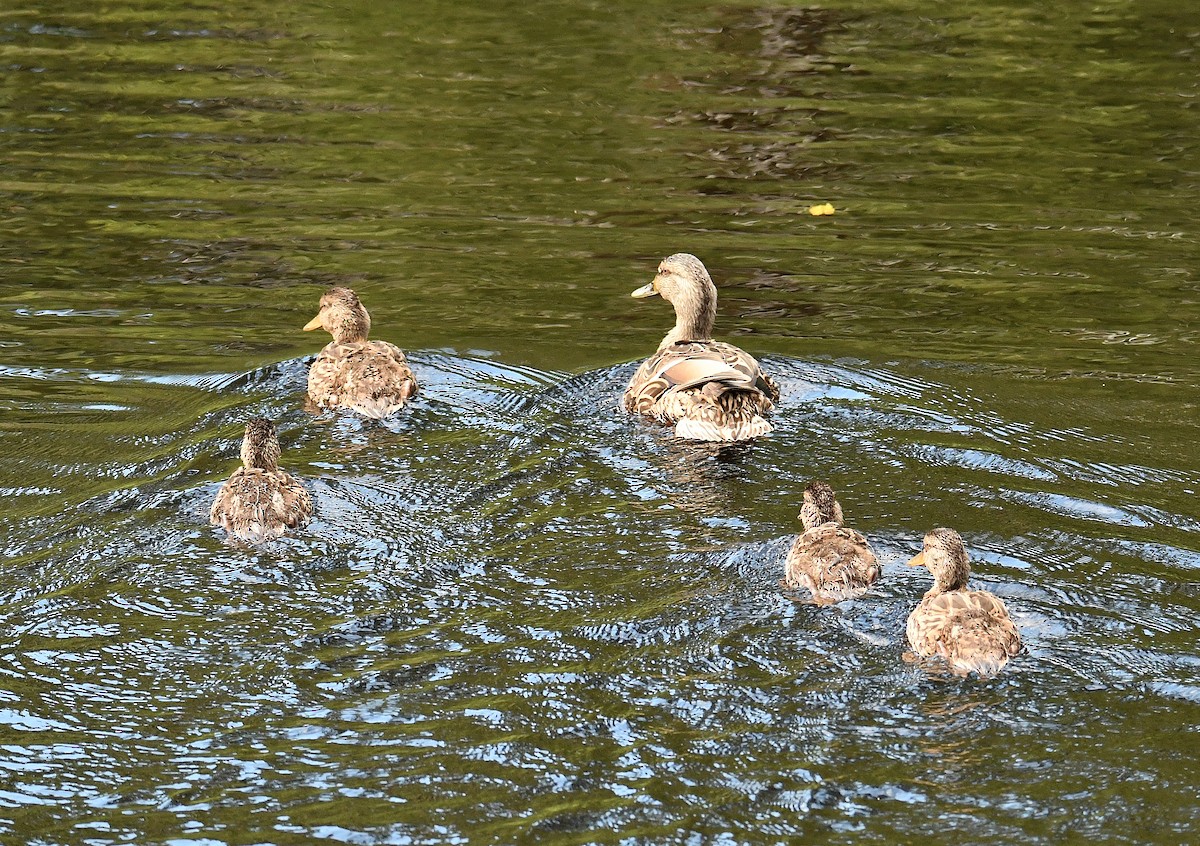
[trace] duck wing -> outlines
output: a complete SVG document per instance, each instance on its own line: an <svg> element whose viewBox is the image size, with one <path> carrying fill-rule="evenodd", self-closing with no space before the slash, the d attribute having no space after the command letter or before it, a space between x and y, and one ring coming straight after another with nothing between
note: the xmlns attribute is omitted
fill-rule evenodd
<svg viewBox="0 0 1200 846"><path fill-rule="evenodd" d="M761 416L773 408L779 394L775 384L762 373L757 361L747 353L732 345L714 341L680 341L664 347L640 366L626 390L623 401L626 410L655 417L663 422L676 424L676 436L707 441L735 441L756 437L771 431L771 425Z"/></svg>
<svg viewBox="0 0 1200 846"><path fill-rule="evenodd" d="M672 390L682 391L712 382L722 383L734 387L758 390L773 404L779 397L778 387L762 372L757 361L746 352L732 345L714 341L680 341L660 349L643 363L630 381L624 396L624 407L631 412L646 414L665 393Z"/></svg>

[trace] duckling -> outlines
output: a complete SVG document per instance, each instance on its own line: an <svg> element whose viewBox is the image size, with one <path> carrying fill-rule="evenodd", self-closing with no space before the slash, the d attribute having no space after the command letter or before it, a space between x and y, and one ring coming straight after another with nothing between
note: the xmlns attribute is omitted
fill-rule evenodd
<svg viewBox="0 0 1200 846"><path fill-rule="evenodd" d="M373 419L382 419L401 409L417 390L416 381L403 352L393 344L381 341L368 341L371 318L352 289L334 286L321 297L319 313L302 328L306 331L325 329L334 339L322 349L311 366L308 377L308 393L312 403L321 408L346 408Z"/></svg>
<svg viewBox="0 0 1200 846"><path fill-rule="evenodd" d="M210 523L223 527L231 535L240 539L258 542L272 539L284 534L285 530L303 525L313 514L312 498L299 480L278 468L280 445L274 425L268 419L254 418L246 424L240 454L243 466L235 471L218 492L210 511Z"/></svg>
<svg viewBox="0 0 1200 846"><path fill-rule="evenodd" d="M660 344L657 351L640 366L627 387L622 402L627 411L649 416L674 426L677 437L706 441L729 442L754 438L770 432L773 427L763 417L779 399L779 390L753 357L738 347L712 339L716 315L717 290L706 268L696 256L680 252L661 261L655 280L631 293L635 299L660 295L674 306L677 323Z"/></svg>
<svg viewBox="0 0 1200 846"><path fill-rule="evenodd" d="M805 587L810 590L816 603L827 604L858 596L867 591L880 577L879 564L864 535L857 531L843 526L843 513L832 488L826 482L812 481L805 487L803 504L799 517L806 529L795 541L786 559L783 585L787 588Z"/></svg>
<svg viewBox="0 0 1200 846"><path fill-rule="evenodd" d="M969 570L967 551L960 535L950 528L935 528L925 535L922 551L908 562L910 566L925 566L934 576L935 584L907 618L907 637L914 651L921 656L940 656L946 660L954 672L965 675L972 671L982 676L996 674L1021 648L1020 636L1002 601L990 592L967 589Z"/></svg>

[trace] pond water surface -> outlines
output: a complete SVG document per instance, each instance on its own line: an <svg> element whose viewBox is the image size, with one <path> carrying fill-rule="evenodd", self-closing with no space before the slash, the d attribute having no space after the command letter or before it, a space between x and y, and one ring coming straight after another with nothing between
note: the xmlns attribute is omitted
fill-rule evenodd
<svg viewBox="0 0 1200 846"><path fill-rule="evenodd" d="M872 843L1188 843L1200 827L1200 520L1197 515L1200 330L1200 23L1186 2L1099 0L1085 4L840 0L804 7L740 2L198 3L65 1L0 10L0 493L0 840L6 843ZM625 381L673 320L665 303L629 299L665 254L699 254L720 286L718 334L759 356L784 390L773 435L745 448L714 453L614 411ZM972 553L975 580L1008 603L1028 648L995 680L945 678L904 662L904 620L930 579L903 566L933 525L957 527ZM381 426L302 410L307 361L324 341L299 331L330 284L354 286L374 316L374 335L408 349L423 391L411 410ZM259 414L279 421L286 467L309 481L318 514L307 530L260 548L231 545L207 525L207 507L236 462L242 423ZM870 597L826 609L796 602L777 588L805 482L826 478L882 558L884 578Z"/></svg>

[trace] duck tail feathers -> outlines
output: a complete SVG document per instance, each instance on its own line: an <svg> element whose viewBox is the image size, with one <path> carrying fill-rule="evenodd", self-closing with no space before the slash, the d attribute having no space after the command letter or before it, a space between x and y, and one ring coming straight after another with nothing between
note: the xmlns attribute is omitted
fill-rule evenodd
<svg viewBox="0 0 1200 846"><path fill-rule="evenodd" d="M389 399L377 400L364 399L355 402L347 407L367 418L375 420L382 420L403 408L404 403L396 403Z"/></svg>
<svg viewBox="0 0 1200 846"><path fill-rule="evenodd" d="M733 419L726 417L722 419L707 419L697 416L687 416L676 422L675 435L681 438L704 441L729 442L753 439L771 432L774 427L758 414L749 419Z"/></svg>
<svg viewBox="0 0 1200 846"><path fill-rule="evenodd" d="M352 402L347 404L348 408L370 419L381 420L403 409L412 395L416 393L415 383L407 382L397 391L381 392L373 395L354 398Z"/></svg>
<svg viewBox="0 0 1200 846"><path fill-rule="evenodd" d="M951 668L956 672L965 675L975 671L980 677L989 677L997 675L1007 662L1008 656L984 655L976 655L974 656L954 658L949 661Z"/></svg>

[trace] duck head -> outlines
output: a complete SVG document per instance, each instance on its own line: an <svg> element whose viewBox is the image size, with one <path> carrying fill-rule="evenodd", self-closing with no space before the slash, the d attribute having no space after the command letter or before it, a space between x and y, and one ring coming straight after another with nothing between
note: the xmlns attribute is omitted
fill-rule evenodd
<svg viewBox="0 0 1200 846"><path fill-rule="evenodd" d="M678 341L711 339L715 322L717 293L713 282L703 263L692 254L678 253L668 257L660 263L657 274L652 282L634 291L631 296L635 298L644 298L658 295L672 304L676 313L676 325L660 346L665 346Z"/></svg>
<svg viewBox="0 0 1200 846"><path fill-rule="evenodd" d="M935 528L924 536L923 550L908 562L909 566L925 566L934 577L935 582L930 594L965 589L969 578L969 570L968 557L964 542L957 532L948 528Z"/></svg>
<svg viewBox="0 0 1200 846"><path fill-rule="evenodd" d="M366 342L371 324L369 314L352 289L341 287L334 287L325 292L320 301L319 313L303 327L304 331L323 329L331 334L336 343Z"/></svg>
<svg viewBox="0 0 1200 846"><path fill-rule="evenodd" d="M805 489L803 496L803 503L799 516L806 531L822 524L832 522L840 526L844 521L842 509L836 499L833 489L827 483L820 481L810 481Z"/></svg>

